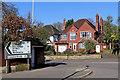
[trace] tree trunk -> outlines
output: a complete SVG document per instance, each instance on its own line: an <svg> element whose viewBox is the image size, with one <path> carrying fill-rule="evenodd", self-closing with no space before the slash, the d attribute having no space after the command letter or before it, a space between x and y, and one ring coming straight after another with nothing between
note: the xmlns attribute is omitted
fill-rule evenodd
<svg viewBox="0 0 120 80"><path fill-rule="evenodd" d="M109 45L109 49L113 49L110 47L112 47L110 42Z"/></svg>

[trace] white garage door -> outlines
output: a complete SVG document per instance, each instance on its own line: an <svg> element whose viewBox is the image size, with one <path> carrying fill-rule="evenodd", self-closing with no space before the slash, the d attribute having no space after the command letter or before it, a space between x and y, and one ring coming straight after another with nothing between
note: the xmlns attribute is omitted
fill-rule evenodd
<svg viewBox="0 0 120 80"><path fill-rule="evenodd" d="M58 48L58 52L62 52L66 50L67 48L67 46L65 45L59 45Z"/></svg>

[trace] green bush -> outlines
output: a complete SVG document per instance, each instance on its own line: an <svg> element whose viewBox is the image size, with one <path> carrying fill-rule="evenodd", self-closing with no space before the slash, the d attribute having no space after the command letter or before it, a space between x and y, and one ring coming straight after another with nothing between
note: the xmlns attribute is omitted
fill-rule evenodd
<svg viewBox="0 0 120 80"><path fill-rule="evenodd" d="M56 53L53 51L45 51L45 55L54 55Z"/></svg>
<svg viewBox="0 0 120 80"><path fill-rule="evenodd" d="M78 55L82 55L83 54L79 51L75 53Z"/></svg>
<svg viewBox="0 0 120 80"><path fill-rule="evenodd" d="M16 71L23 71L28 69L28 65L26 64L19 64L21 65L16 65Z"/></svg>
<svg viewBox="0 0 120 80"><path fill-rule="evenodd" d="M55 48L54 50L54 46L48 45L47 45L45 49L45 53L44 51L45 55L56 55Z"/></svg>
<svg viewBox="0 0 120 80"><path fill-rule="evenodd" d="M71 49L66 49L63 53L63 55L70 55L71 51Z"/></svg>
<svg viewBox="0 0 120 80"><path fill-rule="evenodd" d="M49 51L51 47L52 46L48 45L45 47L45 51Z"/></svg>
<svg viewBox="0 0 120 80"><path fill-rule="evenodd" d="M15 70L13 69L11 69L11 72L24 71L28 69L28 65L26 64L20 64L15 66ZM6 68L3 68L2 71L2 73L6 73ZM12 68L12 67L11 66L11 68Z"/></svg>
<svg viewBox="0 0 120 80"><path fill-rule="evenodd" d="M95 50L95 42L91 40L86 40L85 43L85 47L88 53L90 53L90 50Z"/></svg>
<svg viewBox="0 0 120 80"><path fill-rule="evenodd" d="M2 69L2 73L6 73L6 68L4 69Z"/></svg>
<svg viewBox="0 0 120 80"><path fill-rule="evenodd" d="M61 55L61 52L56 52L56 55Z"/></svg>

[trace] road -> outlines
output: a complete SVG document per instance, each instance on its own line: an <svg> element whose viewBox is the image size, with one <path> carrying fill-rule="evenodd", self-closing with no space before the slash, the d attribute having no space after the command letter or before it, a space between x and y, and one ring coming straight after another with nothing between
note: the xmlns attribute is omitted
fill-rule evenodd
<svg viewBox="0 0 120 80"><path fill-rule="evenodd" d="M87 77L88 78L118 78L118 58L114 57L116 56L108 55L107 54L102 56L104 57L101 59L93 59L77 60L60 60L46 61L47 66L43 68L31 70L31 71L15 72L16 73L3 74L2 77L5 78L64 78L72 74L77 70L75 69L83 68L87 65L89 66L89 70L90 68L93 72L92 74ZM81 75L81 74L77 74L79 78L79 75Z"/></svg>

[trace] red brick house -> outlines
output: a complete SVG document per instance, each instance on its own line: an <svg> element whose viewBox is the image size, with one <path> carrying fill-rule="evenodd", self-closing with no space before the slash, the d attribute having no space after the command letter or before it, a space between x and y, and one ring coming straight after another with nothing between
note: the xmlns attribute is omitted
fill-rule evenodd
<svg viewBox="0 0 120 80"><path fill-rule="evenodd" d="M61 33L61 38L56 44L56 52L62 52L69 48L70 49L73 51L80 51L81 49L85 49L85 47L83 43L81 42L85 40L83 39L88 39L88 38L95 41L95 42L99 43L98 40L98 38L103 31L103 20L101 16L100 20L100 24L99 21L99 16L97 13L96 18L96 26L94 26L91 22L86 19L80 19L75 22L71 25L69 26L65 29L65 20L64 18L63 31L61 32L62 34Z"/></svg>

